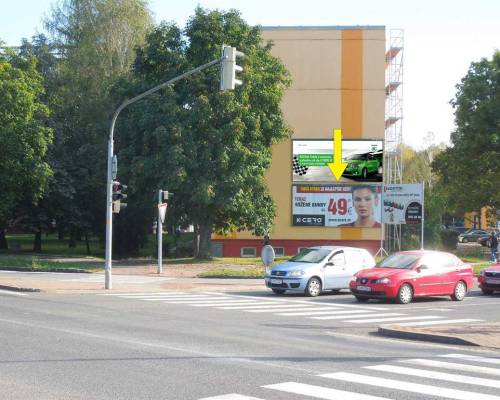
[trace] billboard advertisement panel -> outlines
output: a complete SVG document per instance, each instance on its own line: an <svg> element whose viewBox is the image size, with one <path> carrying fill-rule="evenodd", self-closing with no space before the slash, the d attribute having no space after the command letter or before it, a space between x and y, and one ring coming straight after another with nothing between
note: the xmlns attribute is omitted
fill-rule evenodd
<svg viewBox="0 0 500 400"><path fill-rule="evenodd" d="M338 183L327 164L333 162L333 140L293 140L292 178L293 182L307 182ZM383 171L383 140L342 140L342 161L348 165L339 182L351 183L368 182L381 182Z"/></svg>
<svg viewBox="0 0 500 400"><path fill-rule="evenodd" d="M387 224L421 224L423 207L422 202L423 197L422 190L422 184L392 184L384 185L383 190L383 222Z"/></svg>
<svg viewBox="0 0 500 400"><path fill-rule="evenodd" d="M344 227L381 228L381 187L377 184L359 184L355 185L345 184L292 184L292 226Z"/></svg>

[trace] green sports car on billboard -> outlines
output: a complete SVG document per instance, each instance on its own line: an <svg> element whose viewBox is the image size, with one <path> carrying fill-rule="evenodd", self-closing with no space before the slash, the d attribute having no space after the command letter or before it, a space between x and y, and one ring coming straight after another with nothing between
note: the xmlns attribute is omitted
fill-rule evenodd
<svg viewBox="0 0 500 400"><path fill-rule="evenodd" d="M344 176L349 177L355 177L365 179L372 175L382 175L382 163L383 158L381 150L376 152L362 153L354 154L350 155L344 162L348 164L343 174Z"/></svg>

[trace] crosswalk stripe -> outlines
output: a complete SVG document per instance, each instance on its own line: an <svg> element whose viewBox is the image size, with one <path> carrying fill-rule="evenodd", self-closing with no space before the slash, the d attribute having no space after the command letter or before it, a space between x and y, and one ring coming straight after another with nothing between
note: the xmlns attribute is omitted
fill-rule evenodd
<svg viewBox="0 0 500 400"><path fill-rule="evenodd" d="M362 318L366 317L370 318L375 316L380 317L399 316L408 315L406 314L396 313L392 313L378 314L374 313L366 314L366 311L364 314L360 315L356 315L357 318ZM345 319L351 318L350 314L345 315L323 316L315 317L311 317L311 319L324 320Z"/></svg>
<svg viewBox="0 0 500 400"><path fill-rule="evenodd" d="M269 306L268 309L254 309L244 310L245 312L256 313L267 313L285 311L292 309L304 310L308 308L308 306L302 305L295 305L287 306L289 305L284 305L280 307Z"/></svg>
<svg viewBox="0 0 500 400"><path fill-rule="evenodd" d="M230 306L218 307L219 309L226 310L237 310L256 309L261 309L265 308L276 307L276 303L256 302L252 304L254 305L234 306Z"/></svg>
<svg viewBox="0 0 500 400"><path fill-rule="evenodd" d="M262 400L262 399L233 393L234 394L229 394L211 397L207 397L198 400Z"/></svg>
<svg viewBox="0 0 500 400"><path fill-rule="evenodd" d="M116 296L120 297L125 295L128 296L134 296L140 297L138 296L155 295L180 295L182 294L189 295L188 293L184 292L177 292L171 291L173 292L155 292L135 293L112 293L96 294L99 296Z"/></svg>
<svg viewBox="0 0 500 400"><path fill-rule="evenodd" d="M315 312L316 308L310 310L310 312L293 312L281 313L277 315L287 316L318 315L342 315L346 314L350 315L355 314L367 313L367 311L365 310L340 310L333 308L330 309L330 311L321 311Z"/></svg>
<svg viewBox="0 0 500 400"><path fill-rule="evenodd" d="M230 303L229 302L237 304L246 304L253 303L253 300L243 300L221 299L209 299L201 300L194 299L190 300L172 300L164 301L165 303L174 304L215 304L215 305L219 304Z"/></svg>
<svg viewBox="0 0 500 400"><path fill-rule="evenodd" d="M320 386L305 384L294 382L286 382L282 383L264 386L264 388L271 389L294 394L303 395L320 399L329 400L388 400L387 398L379 397L358 393L339 390Z"/></svg>
<svg viewBox="0 0 500 400"><path fill-rule="evenodd" d="M342 314L365 313L365 310L343 310L338 308L332 307L319 308L313 307L315 308L311 308L309 312L288 312L276 314L282 316L302 316L319 315Z"/></svg>
<svg viewBox="0 0 500 400"><path fill-rule="evenodd" d="M243 303L241 302L233 302L230 301L226 302L209 303L201 304L189 304L190 306L197 307L218 307L222 305L226 305L228 306L241 304ZM248 303L244 303L242 304L247 304Z"/></svg>
<svg viewBox="0 0 500 400"><path fill-rule="evenodd" d="M208 299L211 297L207 296L161 296L155 295L157 296L121 296L124 298L134 299L147 300L176 300L195 299Z"/></svg>
<svg viewBox="0 0 500 400"><path fill-rule="evenodd" d="M462 354L446 354L444 355L440 355L440 357L451 358L455 358L463 360L487 363L500 365L500 358L488 358L479 356L475 356Z"/></svg>
<svg viewBox="0 0 500 400"><path fill-rule="evenodd" d="M498 396L484 394L476 392L465 391L415 383L384 378L372 377L372 376L341 372L325 374L319 376L331 379L345 381L354 383L374 386L399 390L416 393L423 395L436 396L458 400L468 400L472 399L477 400L500 400Z"/></svg>
<svg viewBox="0 0 500 400"><path fill-rule="evenodd" d="M478 366L467 364L453 363L434 360L422 359L410 359L404 360L398 360L400 362L419 365L431 367L436 367L446 369L457 370L465 372L473 372L487 374L491 375L500 376L500 369L492 368L490 367Z"/></svg>
<svg viewBox="0 0 500 400"><path fill-rule="evenodd" d="M378 365L374 366L369 366L363 367L367 369L391 373L434 379L468 384L496 388L500 388L500 381L491 379L479 378L472 376L468 376L446 373L429 370L426 370L389 365Z"/></svg>
<svg viewBox="0 0 500 400"><path fill-rule="evenodd" d="M0 290L0 294L5 294L17 296L27 296L27 293L25 293L14 291L4 290Z"/></svg>
<svg viewBox="0 0 500 400"><path fill-rule="evenodd" d="M426 320L432 319L443 318L439 316L417 316L413 317L399 317L383 318L379 318L360 320L349 320L345 322L359 324L375 322L387 322L394 321L415 320L427 319Z"/></svg>
<svg viewBox="0 0 500 400"><path fill-rule="evenodd" d="M474 322L478 322L483 320L477 319L448 319L446 320L433 321L411 322L398 324L398 325L403 326L420 326L429 325L448 324L463 323Z"/></svg>

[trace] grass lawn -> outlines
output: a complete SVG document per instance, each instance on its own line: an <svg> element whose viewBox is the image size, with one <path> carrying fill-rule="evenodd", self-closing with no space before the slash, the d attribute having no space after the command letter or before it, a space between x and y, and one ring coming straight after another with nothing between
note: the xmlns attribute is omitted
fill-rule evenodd
<svg viewBox="0 0 500 400"><path fill-rule="evenodd" d="M91 265L80 262L76 263L70 262L60 262L56 261L39 259L37 256L16 256L0 255L0 269L33 271L56 272L94 272L102 269Z"/></svg>

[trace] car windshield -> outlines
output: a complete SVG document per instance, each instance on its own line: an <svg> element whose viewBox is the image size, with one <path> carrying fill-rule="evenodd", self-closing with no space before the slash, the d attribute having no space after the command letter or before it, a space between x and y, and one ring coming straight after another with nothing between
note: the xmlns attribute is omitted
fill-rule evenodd
<svg viewBox="0 0 500 400"><path fill-rule="evenodd" d="M420 254L409 254L400 253L394 254L389 256L377 264L377 267L384 268L391 268L408 269L420 258Z"/></svg>
<svg viewBox="0 0 500 400"><path fill-rule="evenodd" d="M317 263L322 261L330 254L331 250L321 249L315 249L309 248L303 250L298 254L290 259L288 260L291 262Z"/></svg>
<svg viewBox="0 0 500 400"><path fill-rule="evenodd" d="M347 160L364 160L366 159L366 155L364 154L355 154L353 155L349 156L348 155Z"/></svg>

